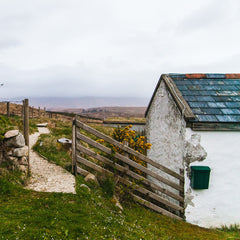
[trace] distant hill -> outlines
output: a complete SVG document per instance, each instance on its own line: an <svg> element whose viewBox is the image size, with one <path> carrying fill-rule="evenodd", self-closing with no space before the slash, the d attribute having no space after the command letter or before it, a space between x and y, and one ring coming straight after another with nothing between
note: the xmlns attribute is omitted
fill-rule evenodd
<svg viewBox="0 0 240 240"><path fill-rule="evenodd" d="M133 117L140 118L144 118L144 114L146 110L146 107L100 107L98 108L78 109L65 109L61 110L64 112L73 113L80 114L78 115L89 117L103 119L114 117L121 117L126 118Z"/></svg>
<svg viewBox="0 0 240 240"><path fill-rule="evenodd" d="M117 98L111 97L81 97L77 98L53 97L47 97L41 98L35 97L31 97L30 99L29 97L30 106L39 107L43 108L44 106L48 110L52 110L57 111L65 109L73 108L84 109L88 108L105 107L146 107L148 103L149 100L146 98L136 98L132 97L124 98L115 97Z"/></svg>
<svg viewBox="0 0 240 240"><path fill-rule="evenodd" d="M34 107L38 109L39 106L42 109L46 108L46 110L50 111L61 112L74 113L89 117L104 119L111 117L143 117L148 103L148 99L144 98L130 98L96 97L81 97L77 98L53 97L30 97L29 100L29 106ZM21 98L16 99L12 98L13 99L0 99L0 101L9 101L13 102L20 99L25 99Z"/></svg>

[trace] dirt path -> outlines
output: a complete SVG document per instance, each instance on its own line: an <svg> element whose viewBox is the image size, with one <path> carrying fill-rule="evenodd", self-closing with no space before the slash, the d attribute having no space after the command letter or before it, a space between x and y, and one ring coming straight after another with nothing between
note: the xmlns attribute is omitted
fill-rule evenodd
<svg viewBox="0 0 240 240"><path fill-rule="evenodd" d="M36 142L40 134L49 134L49 129L43 127L38 128L39 132L30 135L30 167L32 176L31 177L29 183L25 188L30 189L37 191L46 192L56 192L75 193L75 177L64 169L52 163L49 163L47 160L40 156L32 150L32 147Z"/></svg>

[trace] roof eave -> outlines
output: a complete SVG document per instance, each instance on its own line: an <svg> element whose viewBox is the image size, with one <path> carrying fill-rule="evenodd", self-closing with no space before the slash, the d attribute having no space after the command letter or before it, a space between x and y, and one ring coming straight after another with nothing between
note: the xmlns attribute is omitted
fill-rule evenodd
<svg viewBox="0 0 240 240"><path fill-rule="evenodd" d="M240 131L240 122L188 122L187 125L187 127L189 127L194 131Z"/></svg>
<svg viewBox="0 0 240 240"><path fill-rule="evenodd" d="M190 107L182 95L178 88L175 84L171 77L167 74L164 74L162 77L170 93L174 100L180 111L184 116L184 119L187 121L196 119L195 118L195 116L192 111Z"/></svg>

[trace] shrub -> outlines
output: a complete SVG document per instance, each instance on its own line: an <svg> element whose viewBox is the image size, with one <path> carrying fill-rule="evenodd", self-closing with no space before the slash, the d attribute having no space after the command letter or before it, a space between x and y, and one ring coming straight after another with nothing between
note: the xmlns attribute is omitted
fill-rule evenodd
<svg viewBox="0 0 240 240"><path fill-rule="evenodd" d="M145 137L138 134L133 130L130 130L131 127L132 129L132 125L128 125L130 126L122 127L116 127L111 135L114 139L122 143L126 142L128 146L138 152L142 154L146 154L146 150L151 148L151 144L146 142L146 141ZM142 165L146 167L146 163L144 162L140 159L135 156L130 154L129 157L131 159L138 163L138 164ZM125 152L122 150L112 145L113 150L116 152L123 154ZM134 171L142 175L144 174L140 171L141 170L136 169L134 169Z"/></svg>

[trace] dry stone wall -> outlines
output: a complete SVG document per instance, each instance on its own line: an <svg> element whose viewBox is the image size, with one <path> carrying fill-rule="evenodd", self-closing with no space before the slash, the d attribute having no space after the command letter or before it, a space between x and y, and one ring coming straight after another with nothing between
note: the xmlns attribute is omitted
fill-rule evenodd
<svg viewBox="0 0 240 240"><path fill-rule="evenodd" d="M26 176L27 176L29 167L28 154L28 146L25 145L25 141L24 136L18 131L20 130L12 130L5 133L3 143L2 141L0 155L0 163L6 163L7 168L10 170L20 170Z"/></svg>

